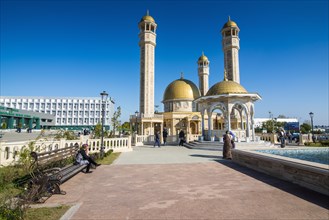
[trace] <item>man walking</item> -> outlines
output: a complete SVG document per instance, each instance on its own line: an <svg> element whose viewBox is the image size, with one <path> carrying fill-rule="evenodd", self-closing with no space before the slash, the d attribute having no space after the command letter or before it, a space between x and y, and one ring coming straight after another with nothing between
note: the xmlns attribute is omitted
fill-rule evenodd
<svg viewBox="0 0 329 220"><path fill-rule="evenodd" d="M155 147L156 143L160 149L160 134L159 133L161 132L157 131L155 134L155 138L154 147Z"/></svg>

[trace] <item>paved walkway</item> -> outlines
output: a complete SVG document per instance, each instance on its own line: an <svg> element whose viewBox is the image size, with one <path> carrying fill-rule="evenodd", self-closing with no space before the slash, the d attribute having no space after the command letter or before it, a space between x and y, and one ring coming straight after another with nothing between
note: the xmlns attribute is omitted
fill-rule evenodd
<svg viewBox="0 0 329 220"><path fill-rule="evenodd" d="M79 220L92 219L224 219L329 219L329 210L328 197L317 193L240 166L231 161L222 160L218 155L222 152L209 150L197 150L174 146L169 146L158 148L144 146L134 148L133 152L122 153L115 163L109 166L100 166L91 174L80 173L62 185L62 189L66 191L67 195L55 195L46 201L46 205L68 204L74 206L61 218Z"/></svg>

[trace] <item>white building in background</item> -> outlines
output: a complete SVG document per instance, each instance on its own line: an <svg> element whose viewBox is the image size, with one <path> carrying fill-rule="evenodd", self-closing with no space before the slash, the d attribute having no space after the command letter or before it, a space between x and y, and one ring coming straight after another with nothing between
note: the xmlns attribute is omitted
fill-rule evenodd
<svg viewBox="0 0 329 220"><path fill-rule="evenodd" d="M263 122L265 122L271 120L275 120L277 122L295 123L299 122L297 118L274 118L276 119L268 118L254 118L254 124L255 128L259 128L262 127Z"/></svg>
<svg viewBox="0 0 329 220"><path fill-rule="evenodd" d="M0 96L0 106L22 110L30 111L48 114L55 116L55 127L60 128L73 128L77 129L82 128L89 128L93 127L99 123L101 123L102 117L102 102L100 97L92 97L88 98L84 97L57 97L59 98L51 97L28 97L16 96L18 97L10 96ZM105 119L104 126L109 130L111 123L111 119L113 115L114 103L110 100L106 102L105 115Z"/></svg>

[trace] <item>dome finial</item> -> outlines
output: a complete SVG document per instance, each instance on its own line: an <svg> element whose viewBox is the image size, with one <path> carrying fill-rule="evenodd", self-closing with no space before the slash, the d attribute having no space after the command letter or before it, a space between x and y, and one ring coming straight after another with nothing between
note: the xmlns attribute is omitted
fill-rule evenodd
<svg viewBox="0 0 329 220"><path fill-rule="evenodd" d="M228 19L228 21L231 21L230 16L229 14Z"/></svg>
<svg viewBox="0 0 329 220"><path fill-rule="evenodd" d="M184 77L183 71L182 73L181 71L181 75L180 79L183 79Z"/></svg>
<svg viewBox="0 0 329 220"><path fill-rule="evenodd" d="M147 9L146 15L149 16L149 10Z"/></svg>
<svg viewBox="0 0 329 220"><path fill-rule="evenodd" d="M202 51L202 56L204 56L204 51Z"/></svg>

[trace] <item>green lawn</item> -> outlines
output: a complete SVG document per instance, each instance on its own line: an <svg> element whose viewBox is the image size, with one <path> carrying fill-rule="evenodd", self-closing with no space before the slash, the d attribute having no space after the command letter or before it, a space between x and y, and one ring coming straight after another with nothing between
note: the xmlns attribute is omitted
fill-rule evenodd
<svg viewBox="0 0 329 220"><path fill-rule="evenodd" d="M66 212L71 207L69 206L59 206L57 207L50 207L36 208L32 208L28 209L26 215L24 219L29 220L46 220L44 219L51 220L59 220Z"/></svg>

